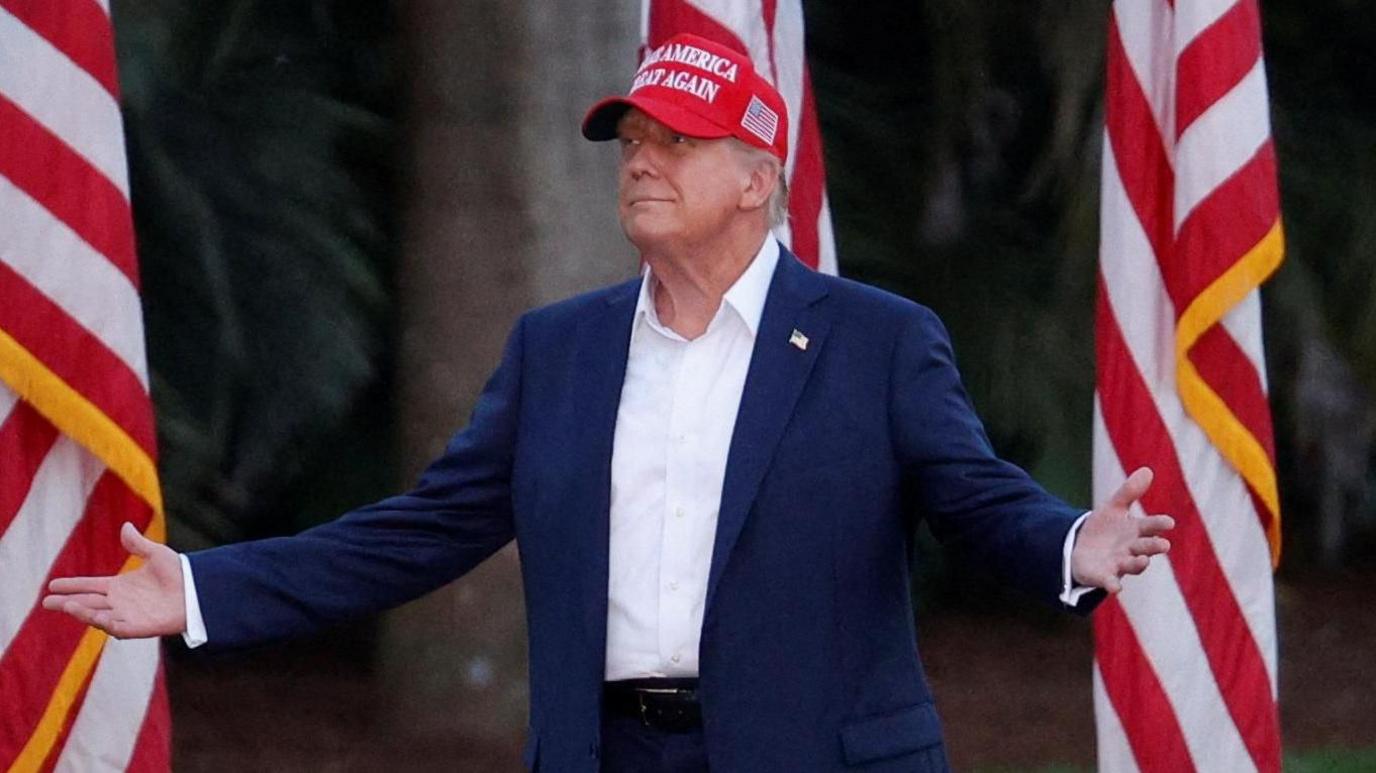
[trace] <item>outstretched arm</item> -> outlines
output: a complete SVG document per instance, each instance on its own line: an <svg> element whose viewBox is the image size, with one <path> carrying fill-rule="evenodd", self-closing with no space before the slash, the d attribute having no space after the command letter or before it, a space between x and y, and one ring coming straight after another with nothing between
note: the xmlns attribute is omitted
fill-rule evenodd
<svg viewBox="0 0 1376 773"><path fill-rule="evenodd" d="M58 578L49 583L49 594L41 602L46 609L64 612L84 623L96 627L117 638L142 638L182 633L186 628L185 605L181 561L177 554L166 546L146 538L129 522L121 528L121 543L130 553L143 559L143 564L135 570L112 576Z"/></svg>
<svg viewBox="0 0 1376 773"><path fill-rule="evenodd" d="M1161 535L1174 527L1174 520L1168 515L1137 516L1130 511L1148 489L1152 480L1152 471L1146 467L1137 469L1108 500L1091 512L1082 525L1071 553L1071 571L1075 582L1082 586L1101 588L1112 594L1121 591L1121 581L1124 576L1141 574L1149 565L1151 556L1165 554L1170 548L1170 542Z"/></svg>

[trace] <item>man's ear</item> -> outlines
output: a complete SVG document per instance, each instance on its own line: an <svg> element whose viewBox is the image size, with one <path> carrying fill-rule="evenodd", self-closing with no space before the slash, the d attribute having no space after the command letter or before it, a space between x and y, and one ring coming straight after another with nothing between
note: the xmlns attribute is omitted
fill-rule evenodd
<svg viewBox="0 0 1376 773"><path fill-rule="evenodd" d="M761 161L751 165L741 197L740 208L746 210L753 210L766 206L775 187L779 181L780 170L778 165Z"/></svg>

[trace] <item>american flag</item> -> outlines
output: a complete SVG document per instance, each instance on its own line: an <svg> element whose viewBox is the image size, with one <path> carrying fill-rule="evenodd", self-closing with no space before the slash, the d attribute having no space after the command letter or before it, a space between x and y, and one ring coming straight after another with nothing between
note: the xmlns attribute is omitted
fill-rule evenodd
<svg viewBox="0 0 1376 773"><path fill-rule="evenodd" d="M764 104L757 96L753 96L741 119L741 125L766 143L773 144L776 135L778 126L778 115Z"/></svg>
<svg viewBox="0 0 1376 773"><path fill-rule="evenodd" d="M1279 771L1281 760L1277 710L1277 661L1272 572L1279 555L1279 507L1261 330L1259 286L1281 264L1283 245L1257 0L1119 0L1113 4L1108 27L1106 119L1102 182L1101 256L1096 328L1098 373L1094 428L1096 502L1120 485L1126 472L1144 464L1156 470L1155 484L1142 501L1147 510L1175 516L1171 553L1096 611L1094 679L1099 766L1103 771Z"/></svg>
<svg viewBox="0 0 1376 773"><path fill-rule="evenodd" d="M117 642L64 616L37 607L47 581L54 576L108 574L131 568L117 536L120 525L128 520L157 540L164 531L146 363L111 22L107 0L0 0L0 335L0 767L10 771L65 770L168 770L170 726L157 640Z"/></svg>
<svg viewBox="0 0 1376 773"><path fill-rule="evenodd" d="M642 41L646 51L658 46L673 35L686 32L696 34L749 54L757 71L772 80L788 106L789 156L785 169L789 184L789 223L776 230L780 240L810 267L834 275L838 269L825 181L820 134L804 49L803 14L801 0L643 0ZM758 122L747 113L741 123L759 136L773 138L778 118L760 114Z"/></svg>

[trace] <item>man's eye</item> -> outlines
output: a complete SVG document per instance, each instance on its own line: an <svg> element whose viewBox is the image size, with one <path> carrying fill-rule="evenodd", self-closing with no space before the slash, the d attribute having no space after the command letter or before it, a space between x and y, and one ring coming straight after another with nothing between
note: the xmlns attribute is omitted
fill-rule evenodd
<svg viewBox="0 0 1376 773"><path fill-rule="evenodd" d="M688 139L685 135L675 134L671 136L671 142L675 144L682 144L688 142L689 137Z"/></svg>

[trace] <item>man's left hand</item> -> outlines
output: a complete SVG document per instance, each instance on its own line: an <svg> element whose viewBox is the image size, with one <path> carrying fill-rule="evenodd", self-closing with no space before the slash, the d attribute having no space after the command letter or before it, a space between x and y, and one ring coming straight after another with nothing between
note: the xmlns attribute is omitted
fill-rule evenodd
<svg viewBox="0 0 1376 773"><path fill-rule="evenodd" d="M1074 581L1081 586L1102 588L1112 594L1120 592L1122 576L1141 574L1149 565L1151 556L1167 553L1171 543L1161 535L1174 527L1174 520L1168 515L1137 516L1131 513L1132 506L1141 498L1151 484L1153 475L1151 469L1143 467L1136 470L1110 498L1091 513L1082 524L1071 553L1071 570Z"/></svg>

